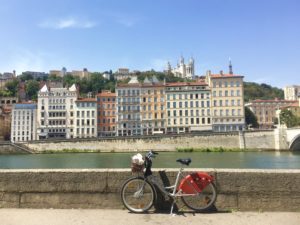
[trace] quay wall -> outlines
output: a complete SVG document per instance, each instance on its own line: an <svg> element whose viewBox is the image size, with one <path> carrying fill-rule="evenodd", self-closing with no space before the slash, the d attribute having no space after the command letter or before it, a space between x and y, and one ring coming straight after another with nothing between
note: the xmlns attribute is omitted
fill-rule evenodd
<svg viewBox="0 0 300 225"><path fill-rule="evenodd" d="M74 169L52 170L42 170L0 170L0 208L86 208L109 209L122 209L123 207L120 198L120 190L122 183L132 175L129 169ZM265 211L300 211L300 170L290 170L226 169L203 169L207 172L214 176L218 194L217 201L215 205L218 210ZM153 173L160 177L166 179L172 184L175 180L177 169L168 169L163 171L157 170ZM155 208L169 210L170 205L163 198L159 198ZM179 200L178 207L183 211L182 204ZM195 169L188 169L185 173L197 170Z"/></svg>
<svg viewBox="0 0 300 225"><path fill-rule="evenodd" d="M140 137L121 137L109 138L89 139L91 140L83 139L61 140L49 141L51 140L43 141L37 141L24 144L30 149L37 152L69 150L88 150L106 152L138 151L145 151L151 149L155 150L174 151L178 148L211 148L215 147L234 148L275 149L274 135L273 131L262 131L260 132L249 132L240 134L237 132L233 133L211 134L194 135L172 136L162 136Z"/></svg>

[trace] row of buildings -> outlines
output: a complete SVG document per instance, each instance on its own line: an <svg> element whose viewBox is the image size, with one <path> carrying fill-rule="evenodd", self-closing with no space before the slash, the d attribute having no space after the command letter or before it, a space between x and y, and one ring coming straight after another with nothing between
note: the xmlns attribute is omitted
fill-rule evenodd
<svg viewBox="0 0 300 225"><path fill-rule="evenodd" d="M137 77L132 77L128 84L117 84L115 94L107 91L97 94L95 98L80 98L77 86L55 88L44 85L38 93L38 103L30 103L14 104L12 113L11 134L11 141L16 142L54 138L90 138L100 136L124 136L181 133L212 130L216 132L236 131L244 129L245 124L243 86L243 76L231 74L212 74L208 72L204 78L195 82L166 83L158 81L155 77L145 79L143 83L138 82Z"/></svg>

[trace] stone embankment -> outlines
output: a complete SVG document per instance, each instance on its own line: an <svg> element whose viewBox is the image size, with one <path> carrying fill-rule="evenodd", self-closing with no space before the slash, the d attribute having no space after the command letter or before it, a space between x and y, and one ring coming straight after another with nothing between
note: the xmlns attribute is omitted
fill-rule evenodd
<svg viewBox="0 0 300 225"><path fill-rule="evenodd" d="M74 170L0 170L0 208L87 208L118 209L123 208L120 198L120 189L124 181L132 175L129 169L85 169L81 170L78 169ZM300 170L243 170L221 169L204 169L215 177L215 183L217 187L218 195L216 206L217 210L268 211L300 211ZM171 184L175 181L177 169L169 169L165 171L155 171L156 175L167 178ZM158 208L164 206L169 207L162 199L159 199Z"/></svg>
<svg viewBox="0 0 300 225"><path fill-rule="evenodd" d="M36 152L59 151L66 151L71 150L76 151L91 151L112 152L144 151L151 149L158 151L160 150L169 151L174 151L178 148L214 148L216 147L248 149L275 149L274 135L274 131L262 131L258 132L252 132L240 133L236 132L230 133L211 133L183 135L167 136L156 136L134 137L121 137L109 138L89 139L91 140L83 139L64 140L48 141L38 141L27 143L25 145Z"/></svg>

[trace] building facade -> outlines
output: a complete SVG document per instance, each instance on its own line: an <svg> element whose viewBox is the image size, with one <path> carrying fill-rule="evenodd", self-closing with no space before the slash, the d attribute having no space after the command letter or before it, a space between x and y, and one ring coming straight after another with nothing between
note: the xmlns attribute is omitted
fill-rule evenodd
<svg viewBox="0 0 300 225"><path fill-rule="evenodd" d="M74 126L75 102L78 97L77 89L74 83L70 88L48 88L46 84L38 93L37 118L37 132L38 140L42 139L57 138L64 138L68 139L74 137Z"/></svg>
<svg viewBox="0 0 300 225"><path fill-rule="evenodd" d="M271 100L262 100L258 99L250 102L245 105L254 113L257 118L257 121L259 125L259 128L264 129L269 129L274 127L277 116L275 111L291 105L298 104L298 101L284 100L277 99Z"/></svg>
<svg viewBox="0 0 300 225"><path fill-rule="evenodd" d="M298 85L294 85L292 86L288 86L284 88L284 99L287 100L292 100L292 101L300 99L300 86Z"/></svg>
<svg viewBox="0 0 300 225"><path fill-rule="evenodd" d="M116 86L117 110L116 114L117 132L117 136L124 136L141 135L142 133L141 125L140 110L141 86L136 77L134 76L128 84L119 84Z"/></svg>
<svg viewBox="0 0 300 225"><path fill-rule="evenodd" d="M146 78L141 86L140 107L141 112L140 119L141 117L142 135L162 134L166 132L166 110L165 91L165 87L164 83L158 81L156 77L150 79Z"/></svg>
<svg viewBox="0 0 300 225"><path fill-rule="evenodd" d="M36 121L37 105L33 103L22 103L18 104L14 104L13 107L12 113L11 134L11 141L14 142L23 142L35 140L37 139L36 125Z"/></svg>
<svg viewBox="0 0 300 225"><path fill-rule="evenodd" d="M219 74L211 74L209 71L206 77L206 80L211 90L211 105L212 121L213 131L218 132L234 131L243 130L245 126L244 98L243 81L243 76L233 74L231 68L229 74L223 74L222 70Z"/></svg>
<svg viewBox="0 0 300 225"><path fill-rule="evenodd" d="M115 136L116 134L116 93L113 93L109 91L102 91L101 93L97 94L97 124L98 136Z"/></svg>
<svg viewBox="0 0 300 225"><path fill-rule="evenodd" d="M181 83L166 83L166 99L167 133L186 133L194 131L198 131L211 130L212 128L211 116L210 107L210 92L209 88L207 84L202 82L185 82Z"/></svg>
<svg viewBox="0 0 300 225"><path fill-rule="evenodd" d="M97 108L96 99L92 98L83 98L75 101L74 128L74 138L90 138L97 137Z"/></svg>

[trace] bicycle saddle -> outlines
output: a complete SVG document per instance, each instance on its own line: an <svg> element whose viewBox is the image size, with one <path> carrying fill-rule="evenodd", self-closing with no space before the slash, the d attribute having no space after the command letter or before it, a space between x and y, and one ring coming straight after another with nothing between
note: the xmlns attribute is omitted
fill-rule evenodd
<svg viewBox="0 0 300 225"><path fill-rule="evenodd" d="M185 159L177 159L176 162L180 162L182 164L189 166L189 164L190 164L192 160L189 158Z"/></svg>

